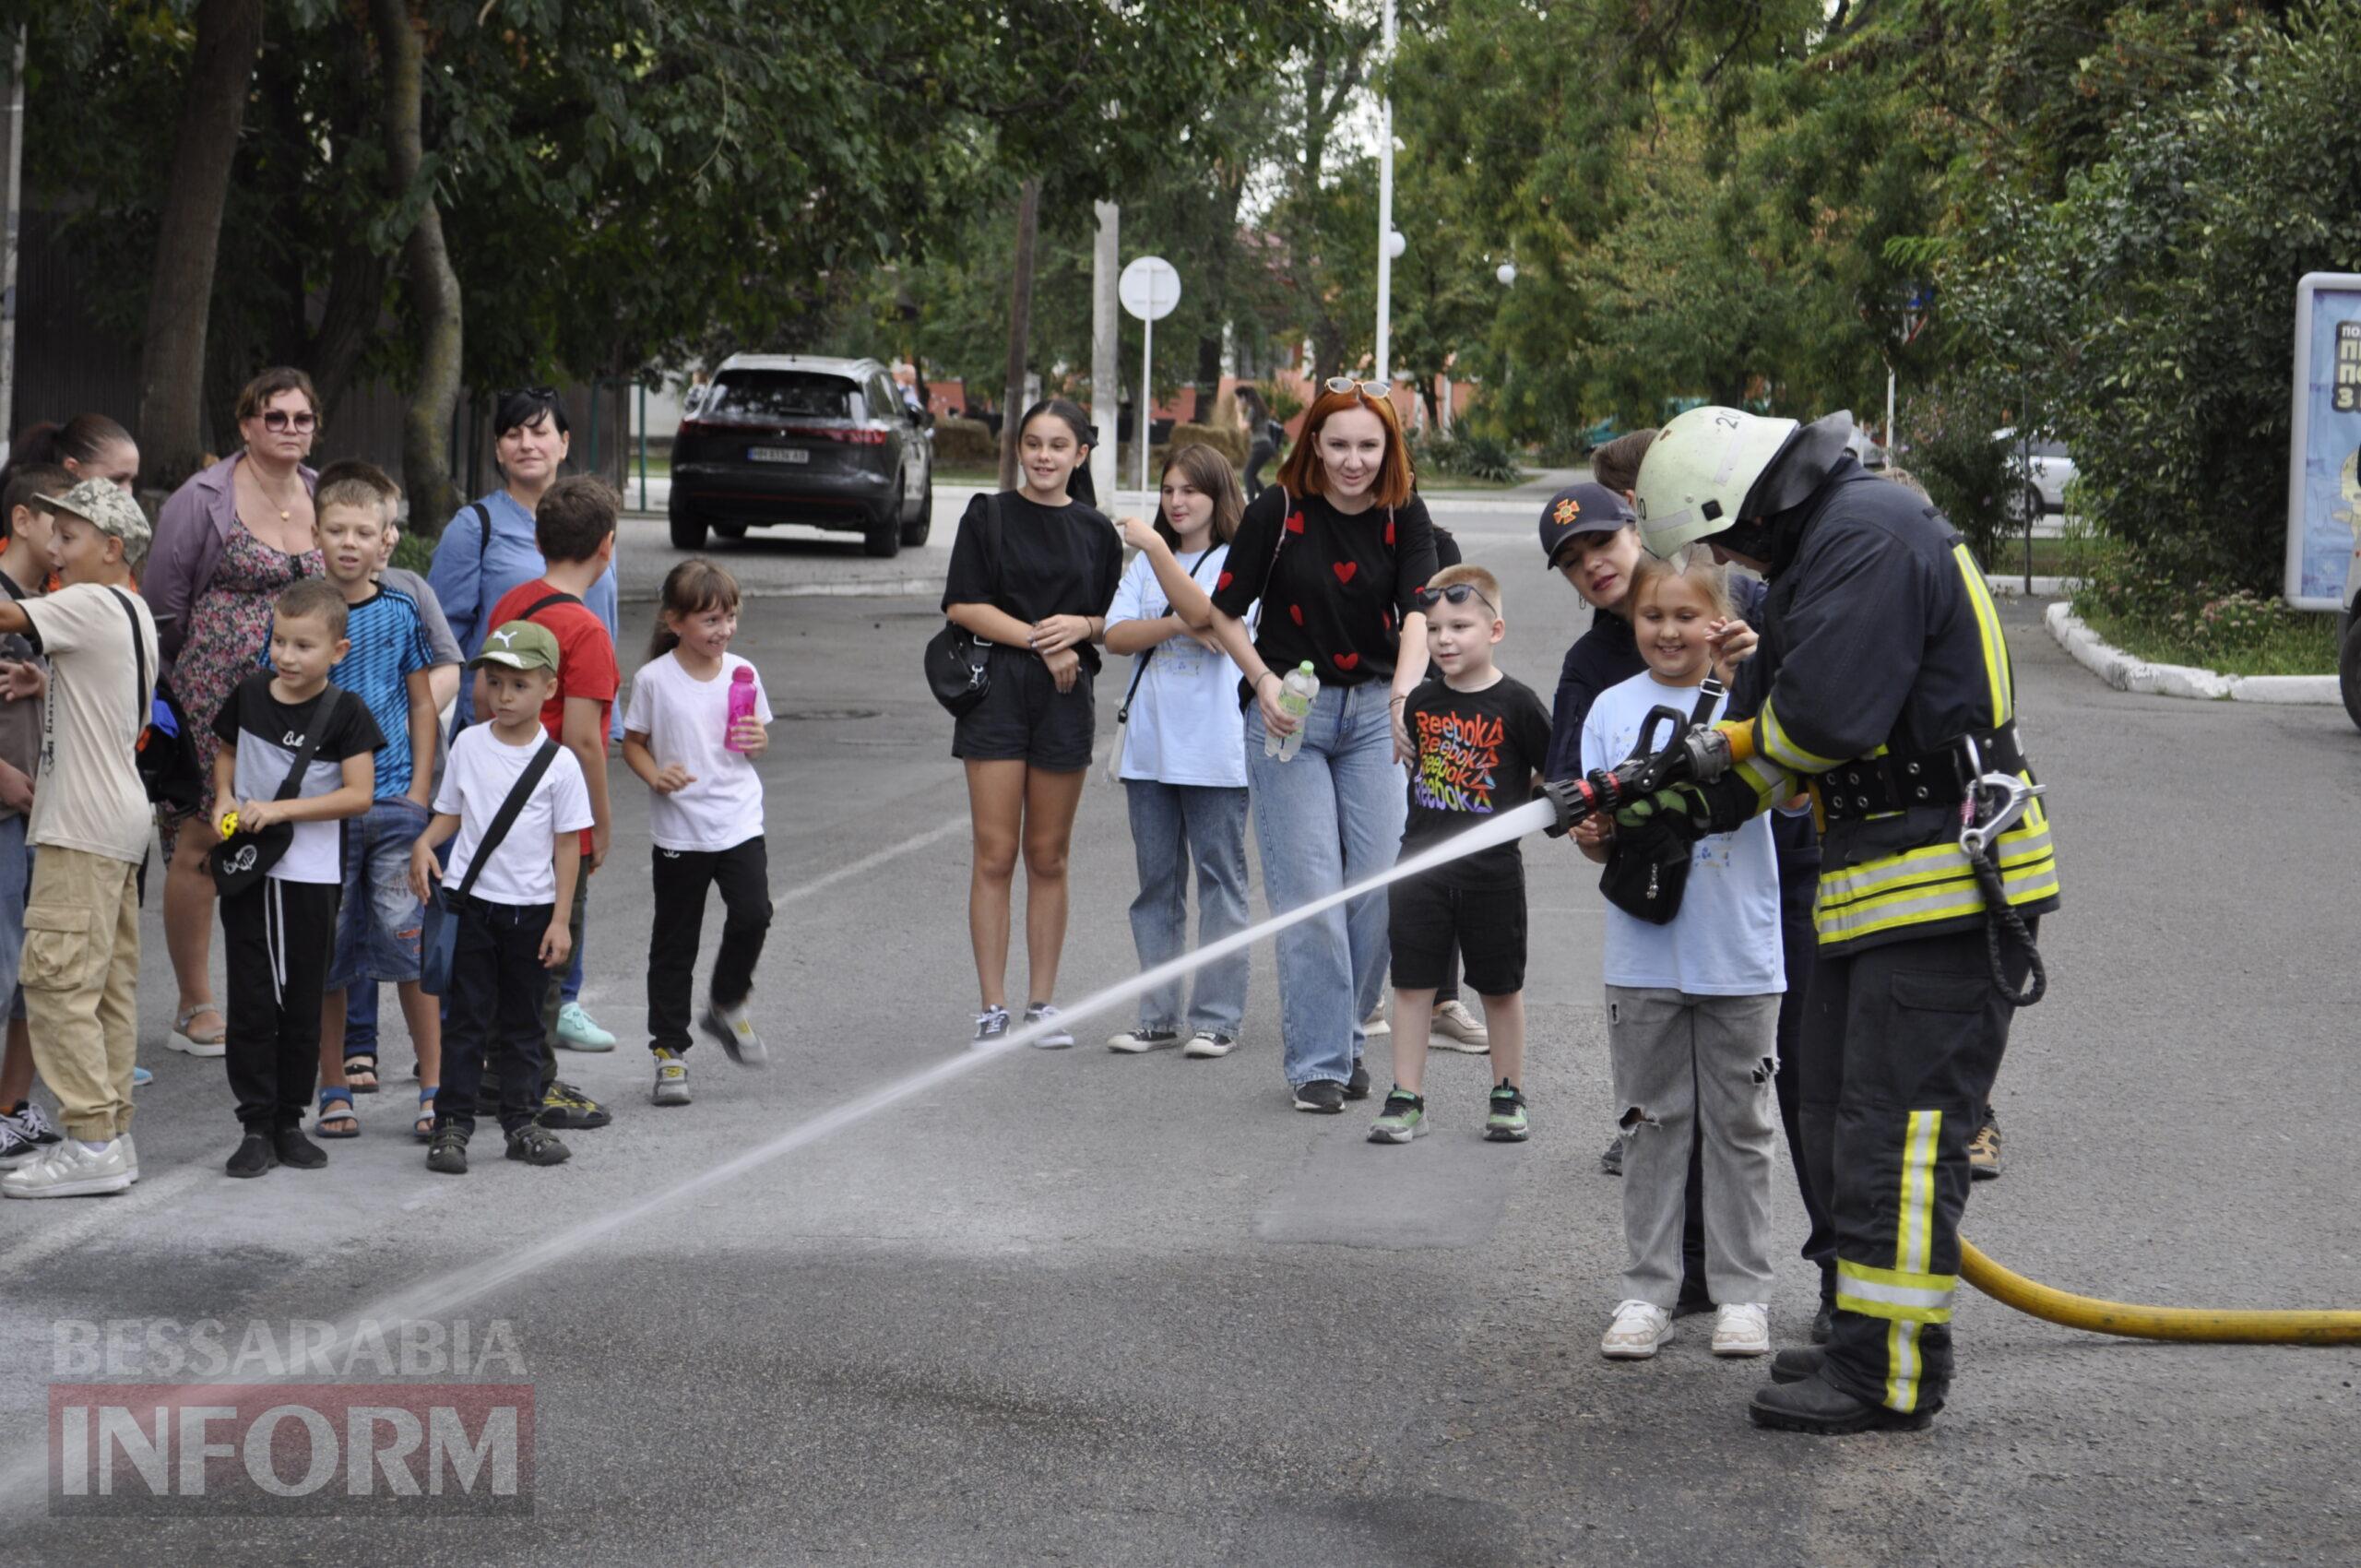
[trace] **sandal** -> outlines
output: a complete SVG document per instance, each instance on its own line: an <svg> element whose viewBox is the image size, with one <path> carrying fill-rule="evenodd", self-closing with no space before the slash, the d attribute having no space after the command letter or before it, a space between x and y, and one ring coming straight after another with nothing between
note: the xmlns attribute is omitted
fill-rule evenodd
<svg viewBox="0 0 2361 1568"><path fill-rule="evenodd" d="M318 1090L319 1109L314 1123L314 1134L321 1139L351 1139L360 1136L360 1128L350 1090L338 1087L326 1087ZM345 1111L336 1112L329 1108L338 1102L345 1105ZM329 1125L332 1122L344 1123L343 1130L336 1130Z"/></svg>
<svg viewBox="0 0 2361 1568"><path fill-rule="evenodd" d="M208 1001L179 1013L165 1043L170 1049L202 1058L219 1058L226 1054L226 1015L219 1004ZM190 1028L193 1019L209 1013L220 1020L213 1028L200 1033Z"/></svg>
<svg viewBox="0 0 2361 1568"><path fill-rule="evenodd" d="M419 1113L413 1128L414 1137L422 1144L431 1141L435 1121L434 1102L438 1092L438 1086L429 1086L421 1088L419 1095Z"/></svg>
<svg viewBox="0 0 2361 1568"><path fill-rule="evenodd" d="M344 1065L350 1087L356 1094L374 1094L379 1091L376 1057L374 1053L359 1052L345 1056Z"/></svg>

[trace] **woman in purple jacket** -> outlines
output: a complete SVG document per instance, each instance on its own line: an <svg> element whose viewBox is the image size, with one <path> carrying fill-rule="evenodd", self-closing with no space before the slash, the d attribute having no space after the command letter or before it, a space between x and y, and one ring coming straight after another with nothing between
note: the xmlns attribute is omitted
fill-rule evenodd
<svg viewBox="0 0 2361 1568"><path fill-rule="evenodd" d="M167 859L163 909L166 940L180 991L169 1046L201 1057L223 1055L224 1020L211 994L208 970L214 886L205 859L210 837L213 719L231 691L255 670L269 641L273 600L297 577L324 575L311 496L317 474L304 464L321 422L317 397L309 377L298 368L279 367L263 371L243 389L235 407L243 449L188 480L161 507L141 590L155 617L164 671L186 714L207 790L197 818L166 817L159 823Z"/></svg>

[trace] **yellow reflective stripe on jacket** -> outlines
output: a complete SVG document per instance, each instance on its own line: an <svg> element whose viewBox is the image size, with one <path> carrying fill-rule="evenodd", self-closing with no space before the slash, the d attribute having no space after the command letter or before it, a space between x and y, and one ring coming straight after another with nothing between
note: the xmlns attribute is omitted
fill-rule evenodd
<svg viewBox="0 0 2361 1568"><path fill-rule="evenodd" d="M1952 553L1978 625L1993 717L1989 728L1998 729L2011 721L2013 708L2012 678L1999 619L1983 575L1964 544L1954 544Z"/></svg>
<svg viewBox="0 0 2361 1568"><path fill-rule="evenodd" d="M1797 744L1781 726L1773 704L1766 700L1757 718L1757 753L1795 772L1809 774L1820 774L1840 766L1846 759L1823 757Z"/></svg>
<svg viewBox="0 0 2361 1568"><path fill-rule="evenodd" d="M1984 913L1986 907L1983 890L1964 868L1960 878L1859 901L1835 909L1815 909L1815 930L1822 943L1845 942L1906 926L1936 923ZM2056 897L2060 890L2054 859L2046 858L2013 873L2003 873L2003 894L2010 905L2020 906Z"/></svg>
<svg viewBox="0 0 2361 1568"><path fill-rule="evenodd" d="M1802 791L1803 784L1790 773L1767 759L1751 758L1735 766L1734 773L1750 790L1756 800L1758 812L1765 811Z"/></svg>
<svg viewBox="0 0 2361 1568"><path fill-rule="evenodd" d="M1971 873L1965 852L1953 841L1879 858L1857 865L1824 871L1820 882L1819 902L1821 908L1840 908L1871 897L1918 885L1930 885ZM2005 874L2053 855L2054 846L2046 823L2036 826L2025 822L2003 836L1995 846L1995 861Z"/></svg>

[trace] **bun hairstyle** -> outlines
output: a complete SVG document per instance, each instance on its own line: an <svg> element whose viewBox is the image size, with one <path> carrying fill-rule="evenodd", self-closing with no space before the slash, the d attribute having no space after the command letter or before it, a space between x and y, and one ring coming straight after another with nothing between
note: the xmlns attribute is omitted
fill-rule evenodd
<svg viewBox="0 0 2361 1568"><path fill-rule="evenodd" d="M1374 505L1395 508L1408 502L1414 491L1415 478L1400 421L1390 398L1372 398L1357 388L1344 393L1323 389L1306 413L1303 427L1278 474L1278 484L1293 495L1325 495L1325 463L1319 454L1319 433L1331 417L1358 407L1377 415L1385 432L1385 451L1370 493Z"/></svg>
<svg viewBox="0 0 2361 1568"><path fill-rule="evenodd" d="M669 623L673 617L684 618L716 609L736 611L741 604L742 591L734 576L724 568L704 557L693 557L677 564L666 576L659 595L659 610L647 654L651 659L669 654L681 640Z"/></svg>
<svg viewBox="0 0 2361 1568"><path fill-rule="evenodd" d="M1643 596L1668 580L1683 580L1698 588L1717 617L1733 618L1738 612L1727 567L1714 563L1709 546L1700 543L1686 546L1667 559L1643 552L1633 572L1629 602L1635 612Z"/></svg>
<svg viewBox="0 0 2361 1568"><path fill-rule="evenodd" d="M10 446L10 469L22 464L64 465L70 462L79 468L92 464L107 448L118 444L134 444L134 439L122 424L102 414L89 412L76 415L62 425L52 422L38 422L19 434Z"/></svg>
<svg viewBox="0 0 2361 1568"><path fill-rule="evenodd" d="M1244 501L1238 479L1227 457L1212 447L1200 444L1192 444L1170 451L1165 461L1161 474L1168 479L1177 469L1192 487L1214 500L1213 537L1216 543L1228 545L1233 539L1242 516ZM1170 547L1180 548L1180 535L1165 514L1160 496L1154 529Z"/></svg>

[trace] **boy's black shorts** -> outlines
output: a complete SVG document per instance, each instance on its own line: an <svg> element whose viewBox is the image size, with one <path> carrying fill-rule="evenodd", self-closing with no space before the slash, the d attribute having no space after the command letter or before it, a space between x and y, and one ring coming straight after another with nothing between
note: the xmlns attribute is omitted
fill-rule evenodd
<svg viewBox="0 0 2361 1568"><path fill-rule="evenodd" d="M1070 692L1060 693L1044 661L1027 653L996 645L991 652L991 683L984 699L955 723L954 755L965 760L1021 760L1046 772L1070 772L1086 770L1091 762L1095 715L1092 672L1086 662Z"/></svg>
<svg viewBox="0 0 2361 1568"><path fill-rule="evenodd" d="M1451 944L1457 939L1467 987L1479 995L1509 995L1522 991L1526 963L1527 926L1525 890L1522 880L1456 887L1430 873L1394 884L1389 890L1393 983L1397 990L1438 989L1444 980Z"/></svg>

